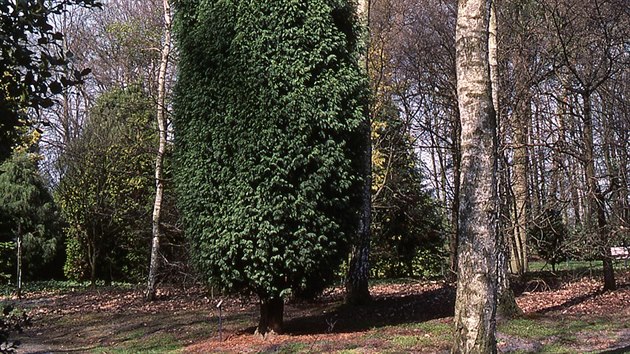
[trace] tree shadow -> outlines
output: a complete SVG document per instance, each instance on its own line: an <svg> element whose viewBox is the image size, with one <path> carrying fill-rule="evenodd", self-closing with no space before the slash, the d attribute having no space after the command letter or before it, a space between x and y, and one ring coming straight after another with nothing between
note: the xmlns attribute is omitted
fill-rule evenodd
<svg viewBox="0 0 630 354"><path fill-rule="evenodd" d="M290 319L284 323L286 334L293 335L310 335L330 333L345 333L365 331L374 328L411 323L415 323L453 316L455 299L455 288L451 286L445 286L440 288L416 294L399 294L375 297L371 303L361 306L342 305L319 314L304 316Z"/></svg>
<svg viewBox="0 0 630 354"><path fill-rule="evenodd" d="M535 311L539 314L544 314L557 311L564 310L582 303L587 301L597 296L601 295L606 292L602 290L598 290L593 292L592 292L579 296L574 297L564 302L564 303L548 307Z"/></svg>

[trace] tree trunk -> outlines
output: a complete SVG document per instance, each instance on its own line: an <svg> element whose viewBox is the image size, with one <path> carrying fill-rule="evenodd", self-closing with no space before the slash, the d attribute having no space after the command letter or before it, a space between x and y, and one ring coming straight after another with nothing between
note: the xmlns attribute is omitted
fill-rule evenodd
<svg viewBox="0 0 630 354"><path fill-rule="evenodd" d="M18 222L17 235L17 295L18 299L21 299L22 279L22 241L21 228L21 224L22 223Z"/></svg>
<svg viewBox="0 0 630 354"><path fill-rule="evenodd" d="M498 167L499 188L500 204L499 219L500 231L497 258L497 277L498 281L497 298L497 316L503 319L511 319L521 314L522 312L516 303L513 291L511 289L508 274L508 259L509 249L506 242L507 232L506 221L509 216L509 203L507 193L509 187L506 162L502 159L497 161ZM490 74L492 90L492 98L497 124L497 134L500 138L501 143L501 156L505 147L504 134L498 134L499 131L504 132L502 128L505 124L500 113L499 100L499 94L500 90L499 81L497 40L498 32L497 15L495 4L492 4L489 23L488 52L488 57L490 68Z"/></svg>
<svg viewBox="0 0 630 354"><path fill-rule="evenodd" d="M521 103L517 106L514 130L515 130L514 165L513 183L514 199L513 221L514 229L513 240L511 250L511 272L520 275L524 274L528 270L527 251L527 242L528 202L528 155L527 150L528 130L527 128L531 113L530 107L529 90L523 85L517 85L521 87Z"/></svg>
<svg viewBox="0 0 630 354"><path fill-rule="evenodd" d="M497 287L497 244L498 238L497 173L497 152L496 119L493 105L488 54L488 38L491 1L477 0L459 0L456 33L456 59L458 102L462 125L461 139L462 167L459 250L457 293L455 308L455 334L452 353L496 353L495 322Z"/></svg>
<svg viewBox="0 0 630 354"><path fill-rule="evenodd" d="M585 152L584 153L586 178L588 189L589 211L589 217L588 224L593 226L596 234L595 243L599 245L600 256L603 262L604 284L604 290L616 290L616 284L608 240L607 223L605 212L604 197L599 187L595 173L593 129L590 96L590 92L586 91L582 96L584 107L584 130L583 128Z"/></svg>
<svg viewBox="0 0 630 354"><path fill-rule="evenodd" d="M449 279L456 282L457 278L459 233L459 209L460 205L461 161L461 148L460 144L461 134L461 126L459 112L453 117L453 126L451 138L453 146L452 149L453 173L453 195L451 213L451 227L449 241L450 274Z"/></svg>
<svg viewBox="0 0 630 354"><path fill-rule="evenodd" d="M371 301L368 284L369 276L369 262L370 240L371 236L370 232L371 212L371 150L369 120L367 118L364 127L364 135L367 140L364 149L363 159L364 175L365 181L363 182L362 195L362 205L357 238L353 244L346 283L346 303L350 304L359 305L365 304Z"/></svg>
<svg viewBox="0 0 630 354"><path fill-rule="evenodd" d="M369 291L369 259L371 232L371 175L372 171L371 164L372 153L371 142L371 122L369 109L365 109L363 128L364 150L362 154L362 165L365 179L363 183L361 196L362 204L357 237L352 246L351 255L346 282L346 303L359 305L367 303L371 301L371 297ZM358 14L365 27L369 28L369 0L360 0L358 6ZM365 54L365 61L369 59ZM366 69L369 67L366 63Z"/></svg>
<svg viewBox="0 0 630 354"><path fill-rule="evenodd" d="M92 235L91 240L88 240L88 261L90 268L90 285L93 289L96 285L96 266L98 253L97 250L96 241L97 237L95 224L92 221Z"/></svg>
<svg viewBox="0 0 630 354"><path fill-rule="evenodd" d="M163 0L164 18L164 36L159 69L158 80L157 120L159 137L159 142L155 165L155 175L156 191L153 210L152 221L152 244L147 288L145 294L145 298L148 302L154 300L156 292L156 280L159 267L159 258L160 240L162 236L162 232L160 223L164 185L163 176L163 163L167 140L167 122L165 105L166 87L166 75L170 53L171 45L171 14L170 5L168 0Z"/></svg>
<svg viewBox="0 0 630 354"><path fill-rule="evenodd" d="M283 331L283 320L284 302L282 298L277 297L275 298L260 298L260 317L258 326L255 333L264 336L271 334L281 334Z"/></svg>

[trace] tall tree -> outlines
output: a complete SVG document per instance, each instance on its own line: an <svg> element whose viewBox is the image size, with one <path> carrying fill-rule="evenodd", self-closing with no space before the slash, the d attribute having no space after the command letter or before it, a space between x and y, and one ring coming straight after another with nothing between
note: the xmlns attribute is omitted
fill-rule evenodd
<svg viewBox="0 0 630 354"><path fill-rule="evenodd" d="M502 227L505 214L507 178L506 164L497 157L499 178L500 182L499 187L498 197L501 201L500 207L500 218L499 223L500 227L497 251L497 315L503 318L511 318L521 313L515 300L514 294L510 287L508 264L508 253L506 228ZM500 99L500 77L498 61L498 13L496 10L496 3L493 2L489 22L488 55L488 59L490 67L490 75L492 91L492 98L497 124L497 135L502 137L499 131L502 124L504 124L499 103ZM503 139L498 138L498 144L503 151Z"/></svg>
<svg viewBox="0 0 630 354"><path fill-rule="evenodd" d="M80 137L73 142L66 151L62 161L67 169L56 190L56 196L68 225L67 230L68 235L67 256L65 272L69 278L90 279L93 283L98 279L110 281L116 278L137 281L145 278L150 234L151 176L153 162L151 154L156 143L153 105L144 92L136 87L125 90L115 90L101 96L90 113L89 119Z"/></svg>
<svg viewBox="0 0 630 354"><path fill-rule="evenodd" d="M628 29L627 22L622 10L623 4L615 1L597 1L581 4L563 0L553 0L548 5L553 27L551 39L554 46L555 58L560 65L558 76L563 79L562 86L575 96L575 111L579 113L577 123L581 129L581 146L580 156L586 187L586 205L585 222L587 233L594 235L591 244L603 262L604 289L611 290L616 288L612 259L610 255L611 238L604 186L598 168L601 161L605 160L605 156L599 156L598 144L605 145L605 139L597 139L597 126L605 123L599 122L595 109L597 98L602 87L618 75L629 64L627 47Z"/></svg>
<svg viewBox="0 0 630 354"><path fill-rule="evenodd" d="M47 262L53 257L58 246L59 216L51 196L37 168L37 155L18 152L0 165L0 243L10 242L14 246L17 254L14 262L9 263L16 267L17 296L21 297L21 292L23 275L46 266ZM8 269L0 269L1 273Z"/></svg>
<svg viewBox="0 0 630 354"><path fill-rule="evenodd" d="M192 257L207 279L227 287L248 289L260 298L259 334L282 331L284 299L290 292L314 292L328 283L347 249L347 243L357 232L361 187L363 182L361 158L365 142L361 134L368 83L358 64L358 39L355 8L351 2L334 0L253 2L197 1L178 1L175 19L175 28L181 59L176 91L174 123L177 160L176 172L179 200L187 235L192 244Z"/></svg>
<svg viewBox="0 0 630 354"><path fill-rule="evenodd" d="M353 304L364 304L371 301L368 285L370 265L369 260L371 237L372 207L371 179L372 169L371 113L367 105L364 108L364 120L361 127L363 138L365 141L361 158L364 180L361 194L362 202L361 211L356 239L352 243L346 283L346 302ZM359 0L357 11L360 20L366 32L363 37L366 44L364 48L369 48L369 24L370 0ZM368 61L370 56L365 51L362 56L366 64L364 68L367 71L369 67Z"/></svg>
<svg viewBox="0 0 630 354"><path fill-rule="evenodd" d="M491 1L475 0L460 0L458 6L456 37L456 50L457 86L460 115L462 123L462 172L458 275L455 311L455 335L452 353L496 353L495 324L497 281L497 266L496 262L498 234L497 183L497 152L496 119L493 105L488 50L489 25Z"/></svg>
<svg viewBox="0 0 630 354"><path fill-rule="evenodd" d="M162 203L164 190L163 169L168 133L167 127L166 96L166 89L167 71L171 49L171 10L169 0L163 0L164 22L164 38L163 38L159 72L158 77L158 83L157 110L156 115L158 130L158 147L155 164L155 179L156 189L153 209L152 222L152 243L147 286L145 297L148 300L153 300L156 292L156 281L159 264L160 241L162 237L161 223Z"/></svg>

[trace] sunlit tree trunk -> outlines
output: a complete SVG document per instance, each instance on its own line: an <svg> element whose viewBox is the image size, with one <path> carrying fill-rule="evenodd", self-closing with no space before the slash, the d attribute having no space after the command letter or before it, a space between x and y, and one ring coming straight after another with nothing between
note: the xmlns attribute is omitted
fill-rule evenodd
<svg viewBox="0 0 630 354"><path fill-rule="evenodd" d="M497 243L498 239L497 156L496 118L493 105L488 52L488 41L491 1L477 0L459 0L458 7L456 38L456 61L458 101L462 125L461 140L461 191L459 251L457 291L455 307L455 332L452 353L496 353L495 322L497 287Z"/></svg>
<svg viewBox="0 0 630 354"><path fill-rule="evenodd" d="M361 196L362 204L358 232L356 239L352 246L347 278L346 281L346 302L353 304L364 304L372 300L369 291L369 261L370 243L371 235L370 231L371 223L371 176L372 170L371 165L372 161L371 136L371 125L370 114L366 106L364 115L365 119L362 125L364 144L361 158L364 179ZM369 29L369 10L370 3L369 0L359 0L357 10L365 29ZM369 41L369 30L367 30L364 38ZM364 58L367 63L368 55L364 53ZM369 67L366 63L365 70Z"/></svg>
<svg viewBox="0 0 630 354"><path fill-rule="evenodd" d="M21 222L18 221L17 232L17 296L19 300L21 298L22 282L22 237Z"/></svg>
<svg viewBox="0 0 630 354"><path fill-rule="evenodd" d="M162 232L160 224L164 186L163 175L163 169L164 155L166 150L167 136L167 120L165 104L166 88L166 76L171 47L171 14L170 5L168 0L163 0L164 20L164 33L158 77L157 124L158 124L159 144L155 164L155 175L156 191L155 195L152 219L152 244L149 271L146 293L145 298L150 301L155 298L156 290L156 280L159 267L159 260L160 240L162 236Z"/></svg>

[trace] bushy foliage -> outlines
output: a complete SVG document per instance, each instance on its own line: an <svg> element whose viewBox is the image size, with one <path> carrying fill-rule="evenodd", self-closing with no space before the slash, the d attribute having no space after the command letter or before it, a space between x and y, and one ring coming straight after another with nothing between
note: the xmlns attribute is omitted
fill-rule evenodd
<svg viewBox="0 0 630 354"><path fill-rule="evenodd" d="M181 57L175 104L176 182L186 233L190 240L193 260L206 277L230 288L247 288L263 298L279 298L293 290L310 288L314 283L327 284L345 252L348 238L356 232L358 195L361 177L357 157L362 148L358 131L366 94L366 81L359 70L356 53L357 40L352 6L349 2L336 0L300 1L185 1L177 2L176 29Z"/></svg>
<svg viewBox="0 0 630 354"><path fill-rule="evenodd" d="M562 219L560 212L551 208L547 208L543 212L541 216L528 230L530 239L536 250L539 256L552 265L553 272L555 269L555 265L566 259L567 255L565 247L565 242L568 235L568 231Z"/></svg>
<svg viewBox="0 0 630 354"><path fill-rule="evenodd" d="M59 212L47 187L38 170L37 163L37 154L15 153L12 157L0 165L0 253L3 257L0 266L0 274L4 274L3 278L10 278L9 274L14 274L16 259L16 241L19 236L23 243L23 272L27 277L54 275L54 270L48 269L49 263L58 252L61 235L61 229Z"/></svg>
<svg viewBox="0 0 630 354"><path fill-rule="evenodd" d="M56 191L56 195L67 223L66 232L68 236L66 243L67 259L64 267L65 275L72 279L100 278L109 281L113 278L120 280L140 280L144 274L148 257L151 226L151 209L153 193L153 152L157 137L154 125L153 105L148 97L137 87L121 90L115 90L101 95L91 113L81 136L68 147L66 154L61 161L65 168L65 173Z"/></svg>

